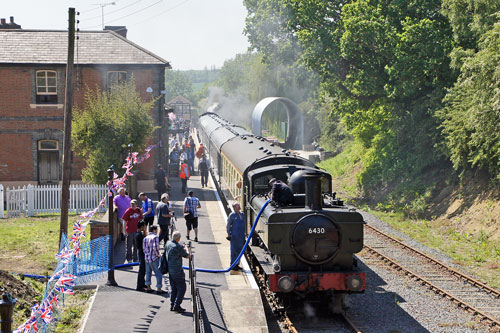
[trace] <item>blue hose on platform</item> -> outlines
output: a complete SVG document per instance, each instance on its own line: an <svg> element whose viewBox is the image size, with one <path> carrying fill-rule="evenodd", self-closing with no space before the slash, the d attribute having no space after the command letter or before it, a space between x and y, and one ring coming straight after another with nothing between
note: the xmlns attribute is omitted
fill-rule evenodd
<svg viewBox="0 0 500 333"><path fill-rule="evenodd" d="M249 236L246 241L244 246L237 258L229 268L225 269L218 269L218 270L202 268L194 268L197 272L220 273L228 272L234 268L237 264L243 255L251 239L251 236ZM272 199L268 199L264 204L256 217L249 235L252 235L263 212L271 200ZM116 269L128 267L135 266L139 265L138 261L133 263L129 263L117 265L113 267ZM24 277L37 279L41 279L50 278L49 276L33 275L27 274L23 274ZM190 269L186 266L183 266L183 269Z"/></svg>
<svg viewBox="0 0 500 333"><path fill-rule="evenodd" d="M237 264L243 255L251 239L251 234L252 236L254 232L261 215L271 200L272 199L268 199L264 204L256 217L251 230L243 248L240 253L236 259L229 268L225 269L217 269L219 270L200 268L196 268L194 269L198 272L219 273L223 273L228 272L234 268ZM189 267L183 265L183 269L189 269Z"/></svg>

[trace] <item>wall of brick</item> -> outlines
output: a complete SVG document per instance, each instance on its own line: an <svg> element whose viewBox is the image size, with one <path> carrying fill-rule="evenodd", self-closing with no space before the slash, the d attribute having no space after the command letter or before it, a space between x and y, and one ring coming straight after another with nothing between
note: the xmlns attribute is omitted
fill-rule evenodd
<svg viewBox="0 0 500 333"><path fill-rule="evenodd" d="M26 179L26 172L32 173L32 169L33 161L31 152L32 148L32 144L31 135L27 133L26 134L20 133L4 134L0 133L0 142L2 143L0 146L0 182L5 180L20 181Z"/></svg>
<svg viewBox="0 0 500 333"><path fill-rule="evenodd" d="M64 94L65 70L63 65L54 66L0 66L0 142L9 144L0 145L0 182L27 182L38 183L38 160L37 141L43 139L59 140L59 150L60 166L62 166L64 103ZM163 78L163 68L159 66L137 66L133 65L111 66L101 65L97 66L75 66L74 108L84 108L85 94L91 89L103 89L105 84L108 71L127 71L129 77L133 75L139 93L143 100L148 101L159 95L164 83L158 82L158 78ZM36 95L34 91L36 70L56 70L58 74L58 105L34 105L34 99ZM150 159L140 166L138 179L151 179L156 159L154 150ZM72 180L81 180L81 171L85 165L85 161L74 153L72 171ZM159 101L151 112L156 125L158 125L158 113L164 103ZM149 142L152 144L158 141L156 133L154 138ZM153 87L153 93L145 92L148 87Z"/></svg>

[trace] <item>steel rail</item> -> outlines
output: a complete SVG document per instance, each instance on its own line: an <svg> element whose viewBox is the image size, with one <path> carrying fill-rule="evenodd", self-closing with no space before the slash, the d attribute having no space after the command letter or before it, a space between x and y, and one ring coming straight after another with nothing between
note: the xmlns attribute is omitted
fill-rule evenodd
<svg viewBox="0 0 500 333"><path fill-rule="evenodd" d="M481 316L489 321L494 325L498 325L500 328L500 321L493 317L485 313L466 302L442 289L418 274L403 266L397 262L381 253L368 245L364 245L364 248L376 256L381 258L389 263L389 265L394 267L399 270L404 271L406 274L427 285L431 288L430 289L443 296L448 298L457 303L458 306L463 308L471 312L475 315Z"/></svg>
<svg viewBox="0 0 500 333"><path fill-rule="evenodd" d="M347 315L347 314L343 312L341 315L342 317L350 327L351 330L356 333L362 333L362 332L351 320Z"/></svg>
<svg viewBox="0 0 500 333"><path fill-rule="evenodd" d="M419 250L412 247L385 233L378 229L370 225L365 225L365 228L371 229L378 234L389 239L393 242L397 243L400 246L410 250L425 258L435 264L449 271L454 275L465 280L477 288L482 289L488 293L493 295L498 298L500 298L500 290L495 289L472 277L455 269L436 259L424 253Z"/></svg>

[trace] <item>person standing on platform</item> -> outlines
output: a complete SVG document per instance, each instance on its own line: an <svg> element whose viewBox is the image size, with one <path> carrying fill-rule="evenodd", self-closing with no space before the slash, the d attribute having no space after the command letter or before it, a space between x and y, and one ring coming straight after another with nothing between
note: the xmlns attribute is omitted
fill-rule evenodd
<svg viewBox="0 0 500 333"><path fill-rule="evenodd" d="M139 221L141 220L143 216L141 211L138 207L138 203L135 199L130 202L131 207L126 210L123 216L126 226L127 237L126 246L126 259L129 263L133 261L133 262L137 262L137 249L134 245L134 236L137 230L137 226Z"/></svg>
<svg viewBox="0 0 500 333"><path fill-rule="evenodd" d="M205 148L203 144L201 142L200 145L196 153L196 157L199 159L201 159L202 155L203 157L205 153Z"/></svg>
<svg viewBox="0 0 500 333"><path fill-rule="evenodd" d="M157 164L157 169L155 173L155 187L157 191L158 195L158 200L160 200L162 194L166 192L167 192L167 188L171 188L167 177L165 172L162 167L161 164Z"/></svg>
<svg viewBox="0 0 500 333"><path fill-rule="evenodd" d="M193 149L194 148L188 148L187 151L187 155L188 163L191 175L192 174L194 174L194 167L195 153Z"/></svg>
<svg viewBox="0 0 500 333"><path fill-rule="evenodd" d="M172 151L171 152L169 156L170 163L173 164L178 164L179 160L179 154L177 146L174 146Z"/></svg>
<svg viewBox="0 0 500 333"><path fill-rule="evenodd" d="M205 155L203 155L200 161L198 166L198 170L200 174L201 178L201 182L202 188L206 187L208 185L208 181L209 169L208 162Z"/></svg>
<svg viewBox="0 0 500 333"><path fill-rule="evenodd" d="M235 262L238 256L243 248L245 241L245 217L243 212L241 212L241 208L240 203L236 202L232 204L233 212L228 216L227 223L227 238L230 242L231 265ZM234 270L239 270L239 260L233 269Z"/></svg>
<svg viewBox="0 0 500 333"><path fill-rule="evenodd" d="M117 212L118 220L121 224L121 233L124 238L126 234L125 223L123 219L123 216L125 212L130 206L131 198L127 195L124 187L118 189L118 195L115 196L113 200L114 208Z"/></svg>
<svg viewBox="0 0 500 333"><path fill-rule="evenodd" d="M197 209L202 207L198 198L194 196L194 191L190 190L187 197L185 198L183 210L186 219L187 233L187 239L189 240L190 229L194 229L195 237L194 241L198 243L198 216Z"/></svg>
<svg viewBox="0 0 500 333"><path fill-rule="evenodd" d="M153 225L155 213L153 201L149 198L147 196L144 192L140 192L139 197L141 199L142 203L142 211L144 218L144 222L146 223L146 227L148 227L151 225Z"/></svg>
<svg viewBox="0 0 500 333"><path fill-rule="evenodd" d="M168 228L171 222L173 215L172 207L169 201L169 195L165 192L161 197L161 201L158 203L156 208L158 216L158 223L160 230L159 242L164 241L165 247L168 240Z"/></svg>
<svg viewBox="0 0 500 333"><path fill-rule="evenodd" d="M139 262L139 270L137 279L136 290L139 291L146 291L145 287L145 276L146 270L145 257L143 247L143 241L145 237L145 231L147 227L144 221L140 221L137 226L138 229L134 237L134 244L137 249Z"/></svg>
<svg viewBox="0 0 500 333"><path fill-rule="evenodd" d="M182 184L182 193L186 193L187 187L187 182L190 177L191 174L190 173L189 167L187 163L187 160L184 160L180 167L180 171L179 176L181 180Z"/></svg>
<svg viewBox="0 0 500 333"><path fill-rule="evenodd" d="M168 263L169 278L171 289L171 295L170 300L171 304L170 311L175 311L181 313L185 311L181 306L186 290L185 274L182 265L182 258L189 258L189 253L187 247L179 244L181 234L179 231L175 231L172 236L172 241L168 241L166 250Z"/></svg>
<svg viewBox="0 0 500 333"><path fill-rule="evenodd" d="M161 294L166 293L161 289L162 285L162 275L159 269L160 256L159 243L159 239L157 233L158 229L156 225L150 226L150 233L144 238L143 243L143 248L145 257L146 269L146 277L145 282L146 288L148 292L152 292L151 283L152 275L153 270L156 277L157 282L156 287L156 294Z"/></svg>

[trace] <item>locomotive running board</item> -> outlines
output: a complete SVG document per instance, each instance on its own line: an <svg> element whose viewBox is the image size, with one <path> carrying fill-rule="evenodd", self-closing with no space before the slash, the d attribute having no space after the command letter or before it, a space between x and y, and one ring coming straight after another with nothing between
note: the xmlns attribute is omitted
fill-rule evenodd
<svg viewBox="0 0 500 333"><path fill-rule="evenodd" d="M274 274L272 262L269 262L268 257L270 260L270 256L266 253L266 251L259 246L254 246L250 245L251 251L254 255L259 264L264 271L266 275L270 275Z"/></svg>

